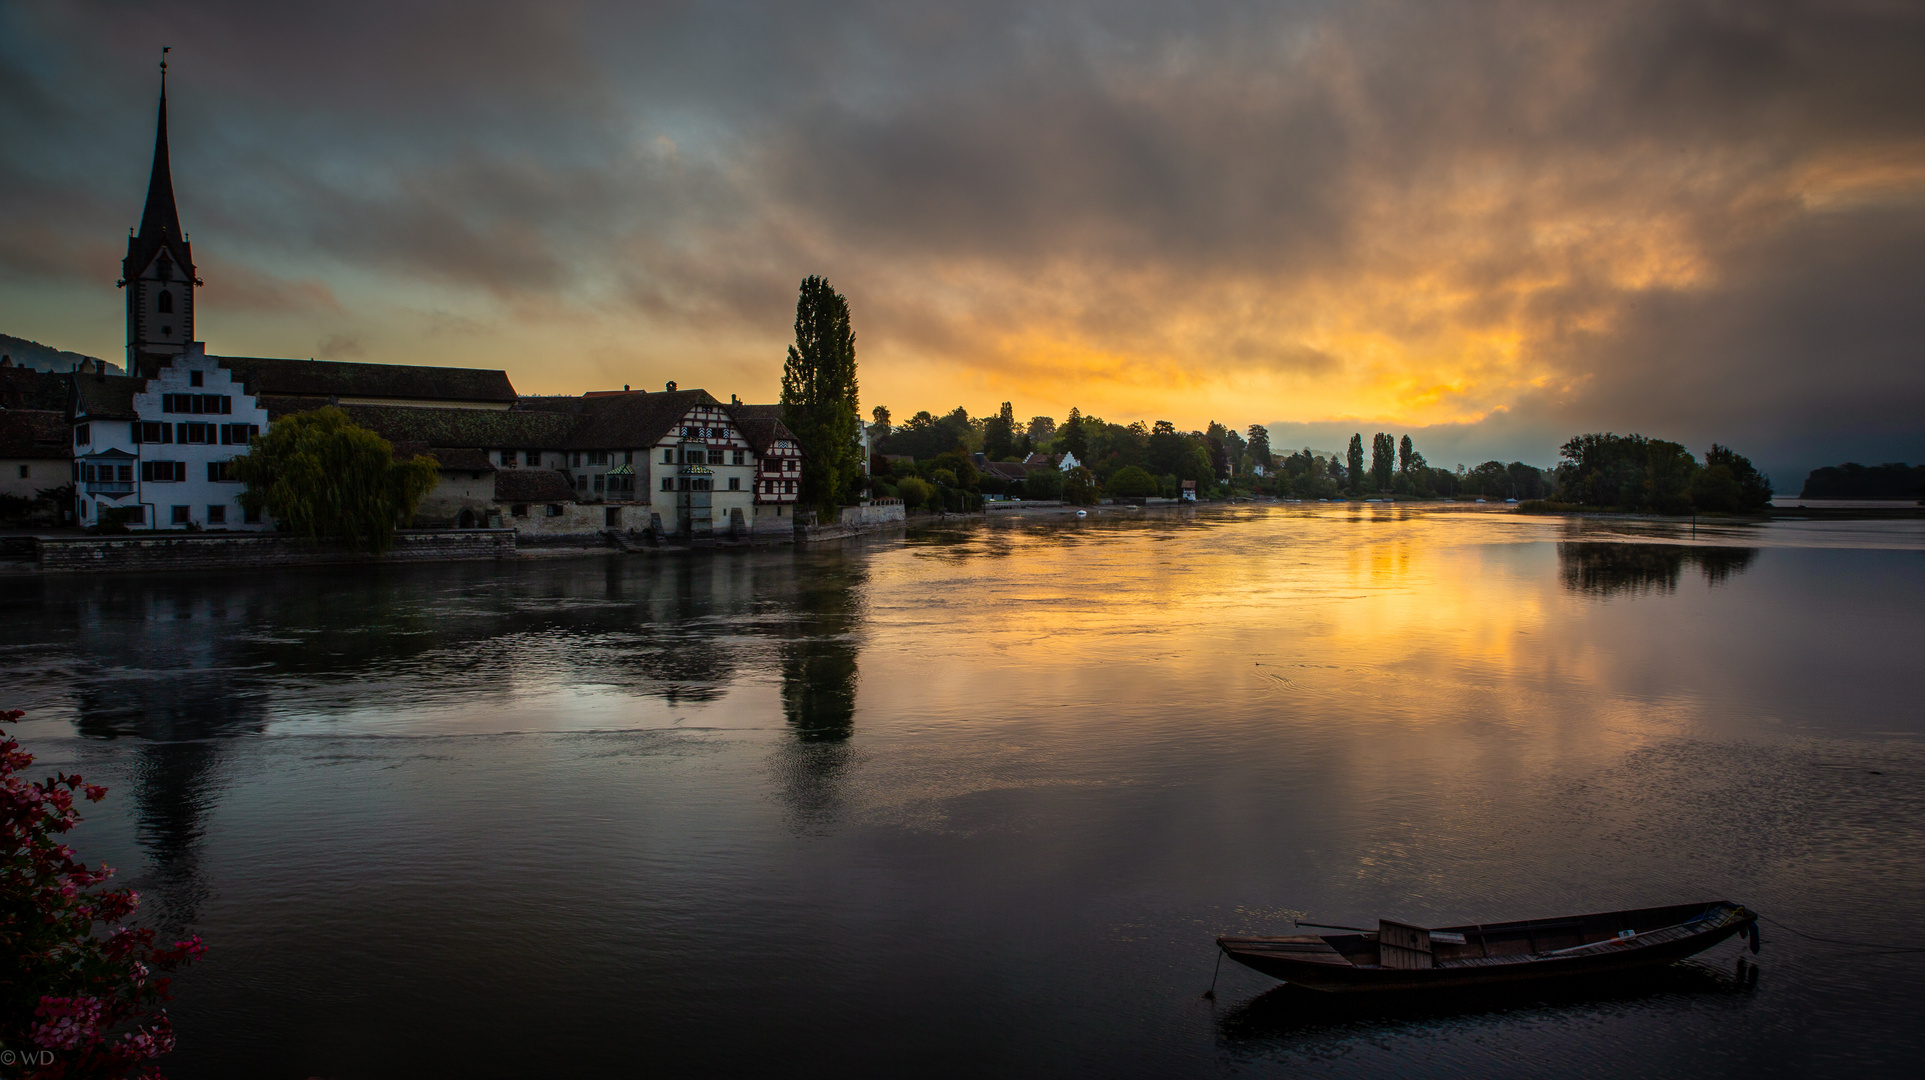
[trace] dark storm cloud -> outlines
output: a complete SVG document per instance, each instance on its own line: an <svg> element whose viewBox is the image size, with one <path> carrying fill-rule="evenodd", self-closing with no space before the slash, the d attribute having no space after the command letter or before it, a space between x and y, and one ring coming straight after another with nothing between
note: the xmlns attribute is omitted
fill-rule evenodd
<svg viewBox="0 0 1925 1080"><path fill-rule="evenodd" d="M1496 443L1591 427L1752 442L1773 462L1855 453L1920 456L1919 322L1904 284L1918 276L1925 161L1925 5L1877 2L1413 2L1350 4L650 4L22 5L0 14L0 175L14 208L0 225L0 274L82 277L139 207L153 46L178 45L176 159L185 211L197 227L297 283L332 265L526 305L572 305L599 318L780 339L797 277L823 271L857 299L866 357L913 356L1006 395L1008 382L1105 411L1184 416L1238 400L1268 416L1387 418Z"/></svg>

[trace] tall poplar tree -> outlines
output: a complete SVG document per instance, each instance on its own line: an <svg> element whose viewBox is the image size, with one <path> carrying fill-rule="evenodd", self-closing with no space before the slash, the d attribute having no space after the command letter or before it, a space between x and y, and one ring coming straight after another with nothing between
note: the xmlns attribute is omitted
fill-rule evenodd
<svg viewBox="0 0 1925 1080"><path fill-rule="evenodd" d="M1364 457L1361 437L1360 433L1354 433L1349 443L1346 458L1346 480L1352 494L1363 491L1363 467Z"/></svg>
<svg viewBox="0 0 1925 1080"><path fill-rule="evenodd" d="M838 500L849 498L860 473L855 345L846 298L835 292L825 279L812 275L801 281L795 320L795 343L789 347L782 380L781 399L784 423L795 434L804 454L797 501L814 508L826 519L832 519Z"/></svg>
<svg viewBox="0 0 1925 1080"><path fill-rule="evenodd" d="M1381 491L1390 490L1392 475L1394 471L1396 450L1393 437L1386 433L1378 433L1373 437L1371 469L1377 490Z"/></svg>

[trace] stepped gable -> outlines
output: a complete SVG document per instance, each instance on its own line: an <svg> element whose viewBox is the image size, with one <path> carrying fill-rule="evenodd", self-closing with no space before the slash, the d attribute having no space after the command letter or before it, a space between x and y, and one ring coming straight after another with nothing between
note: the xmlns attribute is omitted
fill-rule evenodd
<svg viewBox="0 0 1925 1080"><path fill-rule="evenodd" d="M512 405L517 397L505 371L496 370L291 359L223 356L211 357L241 380L247 393L260 398L275 397L362 398Z"/></svg>
<svg viewBox="0 0 1925 1080"><path fill-rule="evenodd" d="M30 368L6 366L0 368L0 409L18 409L63 411L69 406L71 376L66 373L43 372Z"/></svg>
<svg viewBox="0 0 1925 1080"><path fill-rule="evenodd" d="M494 499L499 502L520 503L563 503L576 501L576 488L567 476L557 470L536 468L498 470L495 476Z"/></svg>
<svg viewBox="0 0 1925 1080"><path fill-rule="evenodd" d="M575 417L545 412L397 406L346 405L341 407L356 424L367 428L394 443L414 442L433 447L469 447L479 449L557 449L563 447L580 421Z"/></svg>
<svg viewBox="0 0 1925 1080"><path fill-rule="evenodd" d="M737 403L728 406L727 410L735 420L744 437L759 456L766 456L775 440L779 438L796 442L796 438L782 421L782 408L779 404L771 405L753 405Z"/></svg>
<svg viewBox="0 0 1925 1080"><path fill-rule="evenodd" d="M70 459L72 455L72 431L64 411L8 409L0 412L0 457L22 459Z"/></svg>
<svg viewBox="0 0 1925 1080"><path fill-rule="evenodd" d="M81 373L72 379L76 415L84 413L87 420L114 419L136 420L140 418L132 400L145 386L146 380L142 378Z"/></svg>
<svg viewBox="0 0 1925 1080"><path fill-rule="evenodd" d="M655 392L628 392L579 398L581 423L567 445L568 449L652 448L676 426L691 409L701 405L721 406L720 402L703 389Z"/></svg>

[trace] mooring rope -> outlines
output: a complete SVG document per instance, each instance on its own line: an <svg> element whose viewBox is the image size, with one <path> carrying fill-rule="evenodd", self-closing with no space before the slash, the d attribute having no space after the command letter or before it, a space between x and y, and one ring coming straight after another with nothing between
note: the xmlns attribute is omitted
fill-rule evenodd
<svg viewBox="0 0 1925 1080"><path fill-rule="evenodd" d="M1805 932L1769 916L1759 915L1758 918L1805 939L1818 942L1870 949L1877 949L1892 953L1916 953L1925 952L1925 947L1895 947L1887 943L1850 940L1825 937Z"/></svg>

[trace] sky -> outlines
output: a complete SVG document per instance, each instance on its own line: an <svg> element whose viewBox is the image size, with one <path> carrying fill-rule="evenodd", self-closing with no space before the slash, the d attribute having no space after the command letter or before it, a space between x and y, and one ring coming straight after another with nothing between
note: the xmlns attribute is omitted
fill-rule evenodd
<svg viewBox="0 0 1925 1080"><path fill-rule="evenodd" d="M1607 430L1738 448L1792 491L1809 468L1844 461L1925 460L1925 4L1895 0L1698 0L1033 3L639 3L347 0L325 5L0 0L0 331L119 361L126 344L117 266L141 207L151 158L160 46L168 44L173 179L203 281L196 331L214 353L503 368L524 394L679 384L773 401L802 277L821 273L851 301L865 409L991 412L1011 400L1018 414L1269 426L1276 445L1338 449L1352 431L1409 433L1434 465L1517 458L1548 466L1572 434Z"/></svg>

